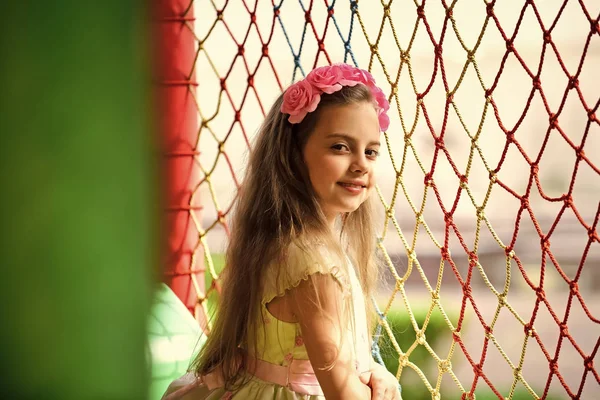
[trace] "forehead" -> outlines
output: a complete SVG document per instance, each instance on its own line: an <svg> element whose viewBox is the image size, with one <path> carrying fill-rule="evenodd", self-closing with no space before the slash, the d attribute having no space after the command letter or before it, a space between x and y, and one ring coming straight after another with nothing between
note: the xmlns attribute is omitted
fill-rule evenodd
<svg viewBox="0 0 600 400"><path fill-rule="evenodd" d="M354 104L329 106L322 110L312 135L316 139L326 140L327 135L336 133L348 135L358 141L371 142L375 142L379 141L380 133L377 112L372 104L364 102Z"/></svg>

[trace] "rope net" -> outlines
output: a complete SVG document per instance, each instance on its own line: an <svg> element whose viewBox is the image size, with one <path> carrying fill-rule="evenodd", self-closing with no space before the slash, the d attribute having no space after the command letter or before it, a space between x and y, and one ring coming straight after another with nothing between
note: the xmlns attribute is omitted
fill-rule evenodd
<svg viewBox="0 0 600 400"><path fill-rule="evenodd" d="M183 18L181 23L194 33L198 45L190 90L197 106L199 125L195 160L202 176L190 200L190 214L198 233L198 242L187 272L194 298L188 307L204 314L219 290L219 263L229 232L227 221L253 135L270 105L283 88L316 66L343 61L370 70L390 98L392 123L384 139L389 158L381 157L378 193L382 212L379 248L387 267L378 303L384 352L397 360L396 372L406 399L425 389L430 398L600 398L600 378L595 362L600 344L599 298L592 290L600 281L594 267L600 260L598 225L600 214L600 123L598 118L600 51L599 4L596 0L504 2L476 0L393 2L267 0L190 1L197 20ZM389 317L393 310L408 317L394 327ZM411 340L401 347L392 330ZM442 324L428 330L436 317ZM426 358L414 356L426 350Z"/></svg>

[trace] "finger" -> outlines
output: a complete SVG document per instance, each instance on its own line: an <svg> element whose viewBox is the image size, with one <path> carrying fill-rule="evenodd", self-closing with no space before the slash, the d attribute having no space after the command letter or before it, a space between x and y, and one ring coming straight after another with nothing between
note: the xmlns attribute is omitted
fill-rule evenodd
<svg viewBox="0 0 600 400"><path fill-rule="evenodd" d="M371 380L371 375L373 374L369 371L368 371L359 375L359 378L362 383L366 385L368 385Z"/></svg>
<svg viewBox="0 0 600 400"><path fill-rule="evenodd" d="M394 393L393 391L388 389L388 390L385 391L383 399L386 400L393 400L394 398Z"/></svg>
<svg viewBox="0 0 600 400"><path fill-rule="evenodd" d="M382 387L378 385L373 385L372 388L372 400L384 400L385 398L385 389Z"/></svg>

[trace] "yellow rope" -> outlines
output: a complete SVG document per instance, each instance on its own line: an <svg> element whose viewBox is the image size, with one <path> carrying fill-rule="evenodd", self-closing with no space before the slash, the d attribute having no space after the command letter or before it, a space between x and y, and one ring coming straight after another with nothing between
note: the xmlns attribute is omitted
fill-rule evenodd
<svg viewBox="0 0 600 400"><path fill-rule="evenodd" d="M382 308L384 316L379 322L398 357L398 370L394 371L399 381L405 368L410 368L417 374L434 399L440 399L442 382L447 374L464 398L474 398L461 383L453 370L452 361L462 331L453 324L447 310L441 303L442 277L449 264L441 257L436 282L429 281L417 255L417 241L427 236L438 250L450 252L434 233L424 216L427 201L435 201L436 177L430 175L413 141L415 132L422 117L429 123L425 105L429 98L417 89L411 56L419 29L427 29L422 17L418 16L406 48L401 45L392 16L393 0L386 2L381 0L382 18L374 38L367 34L367 22L358 9L356 16L362 34L370 50L368 69L372 71L375 64L378 64L389 88L388 99L398 114L403 141L401 157L395 157L389 135L386 131L384 136L395 177L394 188L388 204L379 186L376 190L385 214L383 227L378 247L387 268L396 281L393 291ZM480 274L485 286L497 297L497 305L486 338L499 352L514 373L508 399L512 399L519 381L534 399L540 398L521 374L529 340L534 334L534 328L524 336L518 363L512 361L493 334L501 313L504 308L524 327L527 323L507 300L511 282L511 270L515 252L502 242L485 212L494 189L498 187L496 174L487 160L479 143L493 98L485 83L476 60L476 56L489 25L490 15L486 16L473 48L467 47L452 12L459 0L453 0L448 6L442 1L451 29L465 53L465 61L456 82L444 81L444 89L450 112L454 113L471 144L464 174L460 178L460 195L466 195L476 212L475 235L472 245L472 255L479 252L481 230L484 223L498 245L505 253L505 281L501 291L495 288L476 257L468 259L474 273ZM203 38L195 34L192 24L186 23L198 43L195 65L204 56L214 76L202 76L197 92L190 86L190 93L195 101L200 123L196 145L197 150L201 134L208 134L215 142L219 150L213 162L205 166L199 156L195 160L203 175L203 181L193 193L190 204L194 204L200 185L206 185L212 202L220 217L205 227L190 210L191 217L199 234L199 242L192 256L191 270L195 271L198 253L203 252L206 270L215 283L219 278L212 259L207 237L218 225L223 224L223 208L219 201L212 176L217 167L227 157L224 146L230 135L220 140L212 126L223 105L223 90L219 94L214 115L203 114L198 98L204 95L202 81L222 78L224 70L220 72L204 44L214 36L215 28L224 21L222 15L218 15L210 22L208 16L202 15L203 24L209 27ZM471 66L474 70L480 87L486 95L482 98L483 108L476 130L469 129L454 98ZM400 347L386 318L396 299L403 304L415 335L413 343L405 350ZM423 323L419 326L404 286L413 273L417 273L431 299ZM439 312L452 338L447 351L434 351L424 336L434 312ZM479 204L468 184L476 155L490 176L484 198ZM397 271L385 246L389 231L395 231L407 255L406 271L402 274ZM410 157L414 158L419 170L427 180L423 185L422 200L418 203L411 198L406 182L409 175L407 163ZM400 58L397 71L391 71L386 64L385 55L379 50L386 25L389 27ZM437 365L437 377L431 383L419 365L415 364L411 358L415 350L423 347ZM402 231L394 210L399 202L406 202L414 214L415 222L412 234ZM401 104L399 85L402 74L407 75L417 101L414 108ZM203 292L196 276L192 273L192 281L200 303L207 313L206 300L214 286ZM454 168L454 163L448 151L443 147L438 153L438 157L445 157ZM418 14L423 12L424 1L412 0ZM434 71L439 75L440 64L436 62ZM212 0L211 4L216 13L220 10ZM408 123L408 115L413 112L412 124ZM188 76L194 75L195 69Z"/></svg>
<svg viewBox="0 0 600 400"><path fill-rule="evenodd" d="M416 23L407 48L403 50L398 38L390 10L393 0L388 2L380 1L384 12L376 40L370 39L359 8L357 16L362 31L371 51L369 70L372 70L376 58L391 89L390 100L395 102L404 135L405 144L399 170L392 151L388 133L384 134L393 168L396 172L396 184L389 206L378 188L378 193L382 204L386 211L384 226L381 237L385 239L390 220L405 247L409 259L406 274L400 279L382 243L380 247L385 256L389 270L396 279L397 283L384 310L384 316L389 310L395 297L399 294L410 317L416 336L416 340L405 353L401 350L392 333L385 318L380 320L393 347L398 352L399 360L406 361L417 346L424 346L438 365L438 374L435 389L429 382L419 367L409 362L400 363L397 375L400 379L403 366L408 366L417 372L434 399L439 398L442 379L447 372L463 395L465 390L452 370L450 361L457 343L453 340L445 358L441 358L426 342L424 333L434 308L438 308L451 333L456 331L446 311L439 301L442 277L445 263L441 260L437 283L434 290L428 280L415 252L419 228L422 224L434 244L441 250L442 247L423 217L424 210L430 186L435 183L433 175L424 187L423 199L418 209L409 195L403 179L406 165L408 151L410 150L423 174L426 175L426 170L412 142L412 138L420 116L419 110L424 100L419 98L411 63L410 52L420 25L420 19ZM469 177L475 152L477 152L490 176L489 186L482 204L478 205L467 183L461 181L461 188L465 190L477 212L476 232L473 250L477 254L480 238L481 221L485 222L494 239L502 249L506 248L486 217L484 211L490 197L495 180L495 175L485 158L478 143L490 103L490 98L486 98L484 110L476 133L472 135L463 119L454 100L449 101L461 124L471 141L471 146L464 177ZM413 264L433 299L422 327L418 327L403 286L412 272ZM458 29L455 19L451 15L450 19L453 31L467 55L466 60L459 78L452 90L446 90L446 96L452 98L462 83L469 65L473 65L482 88L485 92L486 87L474 57L484 35L490 17L487 16L474 48L470 50L465 44ZM407 128L398 95L398 81L406 65L414 93L418 99L412 127ZM510 284L510 256L506 256L506 281L502 294L493 287L480 263L476 262L476 267L486 285L498 298L498 306L490 326L492 333L502 308L507 308L524 327L526 323L506 300ZM398 72L393 80L378 49L386 21L390 27L401 58ZM398 192L399 184L407 202L417 217L410 246L396 220L393 211ZM520 373L525 356L528 338L524 338L518 368L514 365L493 335L489 333L488 337L514 372L514 378L508 398L511 399L518 381L522 382L534 398L539 398ZM446 11L451 11L458 0L454 0ZM415 0L415 6L420 7L419 3Z"/></svg>

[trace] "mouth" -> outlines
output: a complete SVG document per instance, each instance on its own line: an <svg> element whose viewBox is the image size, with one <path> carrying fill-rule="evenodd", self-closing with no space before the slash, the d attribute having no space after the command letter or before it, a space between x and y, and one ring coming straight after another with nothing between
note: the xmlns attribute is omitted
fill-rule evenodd
<svg viewBox="0 0 600 400"><path fill-rule="evenodd" d="M358 195L362 193L366 188L366 185L363 185L359 183L337 182L337 184L343 188L347 192L352 195Z"/></svg>
<svg viewBox="0 0 600 400"><path fill-rule="evenodd" d="M361 189L366 188L366 185L351 183L341 182L337 182L337 184L341 186L346 188Z"/></svg>

